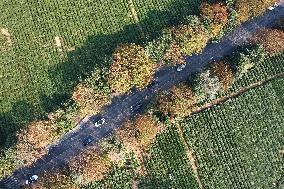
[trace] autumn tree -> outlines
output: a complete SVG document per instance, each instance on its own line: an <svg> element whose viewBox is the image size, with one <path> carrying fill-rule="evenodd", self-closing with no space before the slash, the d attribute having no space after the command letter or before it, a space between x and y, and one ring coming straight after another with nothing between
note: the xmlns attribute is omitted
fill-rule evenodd
<svg viewBox="0 0 284 189"><path fill-rule="evenodd" d="M16 147L17 151L17 158L21 160L22 161L24 165L30 165L38 159L39 159L47 153L47 145L51 144L56 138L57 137L56 126L52 123L48 121L36 121L38 122L33 122L28 125L27 128L22 130L17 136L18 140L17 141Z"/></svg>
<svg viewBox="0 0 284 189"><path fill-rule="evenodd" d="M69 163L69 168L73 176L77 183L84 184L86 184L90 182L95 181L101 180L110 169L111 165L110 161L106 155L98 153L95 148L90 148L92 149L87 149L86 151L82 152L71 160Z"/></svg>
<svg viewBox="0 0 284 189"><path fill-rule="evenodd" d="M195 53L198 54L202 52L206 45L210 37L210 36L205 28L200 24L182 24L169 29L170 33L171 31L172 38L172 42L169 47L164 56L164 60L173 63L171 64L184 63L184 58L185 56L189 56Z"/></svg>
<svg viewBox="0 0 284 189"><path fill-rule="evenodd" d="M193 92L190 86L186 84L182 84L177 86L172 87L168 94L161 94L158 99L158 104L159 108L165 115L170 114L170 115L184 117L190 114L194 108L196 103L196 100L193 94Z"/></svg>
<svg viewBox="0 0 284 189"><path fill-rule="evenodd" d="M222 86L223 91L224 90L226 90L230 87L234 80L234 76L231 68L229 64L227 64L223 61L219 61L221 62L217 62L212 65L213 74L217 76Z"/></svg>
<svg viewBox="0 0 284 189"><path fill-rule="evenodd" d="M151 143L155 137L159 130L158 124L156 120L154 120L154 118L149 115L140 115L133 121L128 122L122 127L124 128L120 129L116 132L117 136L122 142L126 147L132 150L138 147L142 150L146 149Z"/></svg>
<svg viewBox="0 0 284 189"><path fill-rule="evenodd" d="M259 15L266 11L268 7L272 6L275 3L279 1L280 0L236 0L236 1L235 5L238 16L237 20L239 24L240 23L246 21L251 18Z"/></svg>
<svg viewBox="0 0 284 189"><path fill-rule="evenodd" d="M143 161L143 155L145 151L151 144L160 130L158 123L151 115L139 115L135 120L127 122L122 128L116 131L116 135L117 137L122 143L126 151L126 153L131 153L132 151L135 155L139 163L139 167L138 165L137 170L140 174L145 174L145 169Z"/></svg>
<svg viewBox="0 0 284 189"><path fill-rule="evenodd" d="M107 79L109 83L111 90L117 93L124 93L128 92L131 88L135 86L139 89L144 88L151 81L156 67L153 61L149 57L143 47L133 44L128 45L122 45L117 47L113 55L113 63L110 68L110 72Z"/></svg>
<svg viewBox="0 0 284 189"><path fill-rule="evenodd" d="M101 109L102 107L110 102L110 96L106 94L102 91L92 89L92 88L85 84L81 83L75 87L72 97L73 101L74 100L78 107L80 112L80 117L83 117L87 115L97 114Z"/></svg>
<svg viewBox="0 0 284 189"><path fill-rule="evenodd" d="M98 69L100 68L95 68L91 73L85 80L80 82L74 89L72 97L76 104L79 109L80 118L81 118L87 115L96 114L100 111L103 106L109 103L110 103L110 90L109 86L107 82L106 74L107 70L106 68Z"/></svg>
<svg viewBox="0 0 284 189"><path fill-rule="evenodd" d="M212 37L217 37L227 24L228 22L228 15L229 17L228 11L226 6L221 3L210 4L206 3L202 3L200 10L201 12L201 17L202 17L204 21L209 21L209 24L212 35Z"/></svg>
<svg viewBox="0 0 284 189"><path fill-rule="evenodd" d="M284 33L282 30L274 29L270 29L264 28L266 29L260 29L254 34L250 40L253 43L257 44L261 44L268 53L275 53L282 52L284 49Z"/></svg>

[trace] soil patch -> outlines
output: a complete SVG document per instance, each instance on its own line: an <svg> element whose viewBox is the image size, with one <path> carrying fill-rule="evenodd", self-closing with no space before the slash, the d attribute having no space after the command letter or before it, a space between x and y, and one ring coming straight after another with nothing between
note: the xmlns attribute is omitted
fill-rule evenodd
<svg viewBox="0 0 284 189"><path fill-rule="evenodd" d="M10 46L12 46L12 37L9 31L7 30L9 29L3 28L0 29L1 34L5 37L7 45Z"/></svg>

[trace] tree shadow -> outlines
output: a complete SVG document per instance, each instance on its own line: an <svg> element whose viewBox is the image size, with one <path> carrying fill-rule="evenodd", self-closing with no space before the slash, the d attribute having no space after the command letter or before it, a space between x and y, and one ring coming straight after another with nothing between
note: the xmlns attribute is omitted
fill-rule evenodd
<svg viewBox="0 0 284 189"><path fill-rule="evenodd" d="M19 101L15 103L14 103L11 111L3 113L0 114L0 149L9 148L7 147L13 146L16 141L16 134L18 130L22 128L28 123L32 121L36 118L40 118L42 116L36 112L33 106L24 101Z"/></svg>
<svg viewBox="0 0 284 189"><path fill-rule="evenodd" d="M15 141L16 132L29 122L46 117L47 113L51 112L70 100L74 88L79 81L85 78L96 68L110 67L109 62L105 61L106 57L111 57L115 49L119 44L134 43L142 45L149 41L159 37L163 29L181 23L184 17L190 14L198 14L199 12L198 7L200 6L201 0L192 1L192 3L186 0L177 0L169 4L164 10L154 10L147 12L143 19L138 23L125 26L122 31L108 35L102 35L90 36L82 47L77 48L73 51L68 53L66 62L52 67L48 70L49 77L56 89L53 91L53 95L48 95L44 93L40 94L40 103L39 107L34 107L26 101L19 101L13 105L11 112L0 113L0 148L11 146ZM43 110L40 112L37 110Z"/></svg>
<svg viewBox="0 0 284 189"><path fill-rule="evenodd" d="M49 97L42 95L42 106L46 112L53 111L52 107L56 107L55 104L69 99L73 89L77 83L85 78L96 68L109 67L109 62L105 61L107 57L111 57L116 47L121 44L135 43L141 45L145 44L145 42L152 40L160 36L160 35L165 28L178 24L189 14L199 14L198 8L201 2L197 0L194 4L184 0L176 0L165 10L161 11L154 10L148 12L143 20L136 24L132 24L124 27L122 31L108 35L102 35L90 36L83 47L78 48L68 54L68 60L62 64L49 68L49 77L57 88L57 91L54 92L55 95ZM142 27L143 33L141 30Z"/></svg>

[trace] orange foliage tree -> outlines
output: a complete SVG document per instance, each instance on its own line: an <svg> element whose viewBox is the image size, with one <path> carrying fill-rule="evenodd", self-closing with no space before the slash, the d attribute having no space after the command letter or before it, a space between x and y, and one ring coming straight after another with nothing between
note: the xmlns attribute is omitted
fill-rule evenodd
<svg viewBox="0 0 284 189"><path fill-rule="evenodd" d="M222 61L215 63L212 65L212 69L214 73L219 79L219 80L222 85L223 90L227 90L230 87L234 80L234 76L231 67L229 65Z"/></svg>
<svg viewBox="0 0 284 189"><path fill-rule="evenodd" d="M123 127L116 132L116 134L119 139L128 149L133 150L138 148L142 150L146 149L151 143L155 137L159 130L158 124L157 122L152 116L148 115L139 115L135 120L131 122L127 122Z"/></svg>
<svg viewBox="0 0 284 189"><path fill-rule="evenodd" d="M56 127L55 125L48 121L40 121L36 122L33 122L28 125L27 129L22 130L17 136L18 139L16 144L17 154L18 159L22 160L23 164L26 165L30 165L38 159L40 158L47 153L47 145L51 143L55 140L57 136Z"/></svg>
<svg viewBox="0 0 284 189"><path fill-rule="evenodd" d="M133 44L128 45L124 45L117 47L113 55L113 63L110 68L110 72L107 79L109 83L111 90L118 93L123 93L127 92L134 86L140 89L144 88L151 80L156 67L153 61L149 57L143 47Z"/></svg>
<svg viewBox="0 0 284 189"><path fill-rule="evenodd" d="M206 3L202 3L201 7L200 9L202 18L208 20L210 23L212 37L214 37L218 36L220 32L221 32L228 22L228 11L226 6L221 3L210 4Z"/></svg>
<svg viewBox="0 0 284 189"><path fill-rule="evenodd" d="M110 161L107 156L102 155L104 154L99 154L98 152L93 149L87 149L87 150L81 153L74 158L69 162L69 168L72 173L77 176L77 181L81 184L86 184L90 182L95 181L101 180L110 169L111 165Z"/></svg>
<svg viewBox="0 0 284 189"><path fill-rule="evenodd" d="M236 0L236 5L235 5L238 16L237 18L237 22L240 23L246 21L250 18L257 16L263 13L269 7L275 3L279 1L280 0Z"/></svg>
<svg viewBox="0 0 284 189"><path fill-rule="evenodd" d="M79 108L80 113L80 117L83 117L87 115L97 114L103 106L109 103L110 101L110 96L102 91L98 90L95 90L86 85L87 84L79 83L75 88L73 93L72 98L78 106Z"/></svg>
<svg viewBox="0 0 284 189"><path fill-rule="evenodd" d="M180 84L182 85L172 87L169 93L167 94L161 94L158 99L158 102L159 108L165 115L169 113L171 115L183 117L189 115L195 107L196 101L195 96L194 98L193 92L190 86L185 84Z"/></svg>
<svg viewBox="0 0 284 189"><path fill-rule="evenodd" d="M260 29L254 34L250 40L252 43L261 44L268 53L276 53L280 52L284 50L284 33L282 30L274 29Z"/></svg>
<svg viewBox="0 0 284 189"><path fill-rule="evenodd" d="M159 129L158 123L152 116L148 115L139 115L135 120L131 122L127 122L122 128L116 131L116 134L117 138L121 141L125 148L127 154L128 153L133 152L138 160L139 162L139 166L137 170L140 174L144 174L145 172L145 168L143 162L143 155L146 149L148 148L155 138L158 132L160 132L160 127Z"/></svg>

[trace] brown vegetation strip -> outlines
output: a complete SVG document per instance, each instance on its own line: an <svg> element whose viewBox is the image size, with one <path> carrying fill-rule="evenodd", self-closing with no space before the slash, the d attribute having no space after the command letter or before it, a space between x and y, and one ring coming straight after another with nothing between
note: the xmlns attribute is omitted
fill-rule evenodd
<svg viewBox="0 0 284 189"><path fill-rule="evenodd" d="M195 162L195 158L193 152L189 147L189 145L186 141L184 134L184 132L181 126L179 125L177 125L178 130L181 140L184 145L187 157L189 159L193 173L198 184L200 189L204 189L203 185L202 184L201 180L198 173L198 166L196 160Z"/></svg>
<svg viewBox="0 0 284 189"><path fill-rule="evenodd" d="M247 91L263 85L267 83L272 80L284 77L284 73L280 73L269 77L265 80L259 81L252 84L246 87L242 88L236 92L229 94L231 95L224 96L220 98L214 100L208 103L207 103L200 107L194 110L191 114L195 114L200 112L206 109L211 107L211 106L219 104L228 100L232 98L235 98L241 95L242 93L247 92Z"/></svg>

